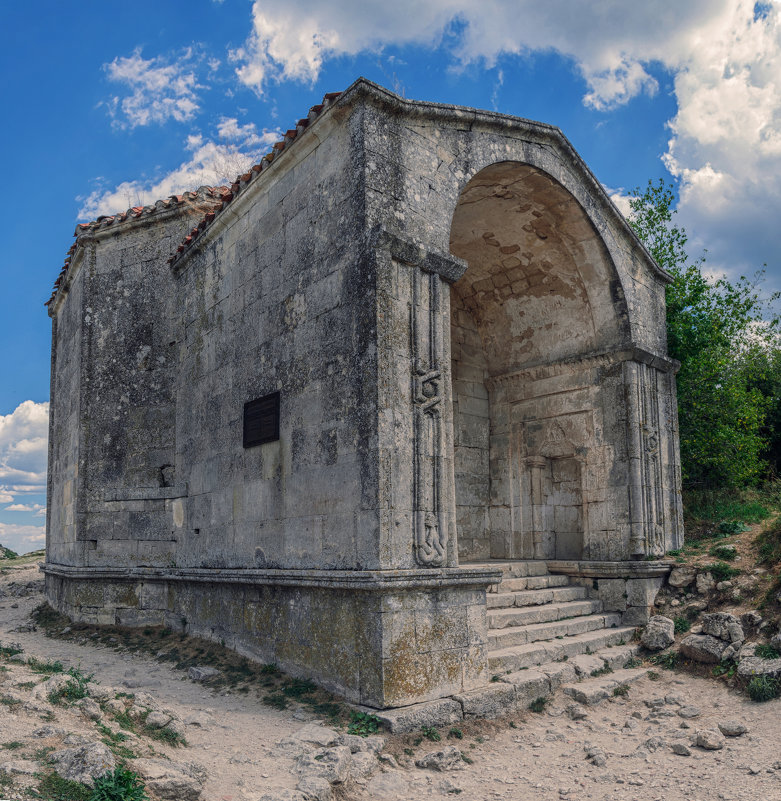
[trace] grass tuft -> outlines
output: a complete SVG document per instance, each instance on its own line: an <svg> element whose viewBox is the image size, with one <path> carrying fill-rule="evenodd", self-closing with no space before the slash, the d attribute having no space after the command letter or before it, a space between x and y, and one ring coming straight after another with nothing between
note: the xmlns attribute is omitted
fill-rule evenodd
<svg viewBox="0 0 781 801"><path fill-rule="evenodd" d="M765 702L776 698L781 697L781 682L777 678L765 675L757 675L752 677L747 686L747 693L751 699L756 702Z"/></svg>

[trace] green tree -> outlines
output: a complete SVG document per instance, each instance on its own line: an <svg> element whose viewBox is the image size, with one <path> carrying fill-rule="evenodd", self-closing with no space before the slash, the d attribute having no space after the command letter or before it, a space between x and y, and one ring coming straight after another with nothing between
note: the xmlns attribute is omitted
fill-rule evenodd
<svg viewBox="0 0 781 801"><path fill-rule="evenodd" d="M750 485L767 472L772 439L768 414L781 411L774 393L781 381L781 361L778 357L778 321L769 315L770 306L777 296L764 300L758 290L765 271L759 271L752 281L743 276L736 281L709 277L703 274L704 257L692 261L686 252L687 232L673 223L675 194L662 180L650 183L631 200L630 223L659 265L670 273L673 279L666 289L668 350L671 356L682 363L677 379L682 471L685 486L717 487Z"/></svg>

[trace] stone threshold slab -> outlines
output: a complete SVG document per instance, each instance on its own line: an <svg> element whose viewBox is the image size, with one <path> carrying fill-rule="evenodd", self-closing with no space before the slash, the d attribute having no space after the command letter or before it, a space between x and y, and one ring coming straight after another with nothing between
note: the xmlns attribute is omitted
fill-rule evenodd
<svg viewBox="0 0 781 801"><path fill-rule="evenodd" d="M121 581L169 581L286 586L302 586L371 591L416 588L432 588L462 586L485 586L499 583L502 577L501 570L479 568L453 568L357 571L301 569L256 569L124 567L76 567L48 563L40 568L46 574L71 579L93 580L98 579Z"/></svg>
<svg viewBox="0 0 781 801"><path fill-rule="evenodd" d="M639 561L588 561L566 560L547 560L547 568L550 573L596 578L653 578L667 575L674 566L672 562L659 560Z"/></svg>

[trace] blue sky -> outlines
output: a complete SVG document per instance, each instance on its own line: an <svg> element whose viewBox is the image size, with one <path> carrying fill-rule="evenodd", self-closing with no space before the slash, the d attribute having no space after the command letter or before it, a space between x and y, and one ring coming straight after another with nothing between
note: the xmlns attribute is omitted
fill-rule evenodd
<svg viewBox="0 0 781 801"><path fill-rule="evenodd" d="M228 180L258 157L326 92L344 89L361 74L410 98L486 108L559 125L621 208L630 189L660 177L673 181L679 193L679 222L687 226L694 254L707 247L709 270L751 274L767 262L767 290L781 284L781 9L777 3L734 0L649 0L643 4L614 0L547 0L443 0L380 2L373 0L266 1L228 0L67 4L46 0L35 4L4 4L0 54L4 121L0 133L7 183L0 320L3 365L0 386L0 542L25 551L42 544L50 335L50 322L43 305L71 244L75 223L189 189Z"/></svg>

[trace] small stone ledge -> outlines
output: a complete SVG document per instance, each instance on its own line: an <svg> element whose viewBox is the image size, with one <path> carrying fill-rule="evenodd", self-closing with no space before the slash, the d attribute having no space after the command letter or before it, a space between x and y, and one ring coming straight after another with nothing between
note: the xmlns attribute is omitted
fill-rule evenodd
<svg viewBox="0 0 781 801"><path fill-rule="evenodd" d="M501 682L497 682L491 685L473 690L466 693L453 696L454 700L460 704L464 718L495 718L507 713L508 709L514 706L516 702L516 696L515 687Z"/></svg>
<svg viewBox="0 0 781 801"><path fill-rule="evenodd" d="M105 490L103 494L103 498L104 502L151 500L172 499L184 497L188 496L188 489L186 484L178 486L162 487L133 487L111 488Z"/></svg>
<svg viewBox="0 0 781 801"><path fill-rule="evenodd" d="M238 569L216 568L96 567L76 567L47 563L41 569L46 574L74 580L89 580L214 583L320 587L326 589L379 591L416 588L431 588L465 586L483 586L500 583L502 575L500 571L489 569L459 568L359 571L300 569Z"/></svg>
<svg viewBox="0 0 781 801"><path fill-rule="evenodd" d="M662 560L644 561L587 561L565 560L548 560L547 565L549 572L559 574L592 578L652 578L665 576L673 569L673 564Z"/></svg>
<svg viewBox="0 0 781 801"><path fill-rule="evenodd" d="M361 711L375 716L387 727L391 734L404 733L417 730L424 726L440 727L456 723L463 719L462 705L452 698L444 698L436 700L385 710L378 710L367 707L356 707Z"/></svg>

